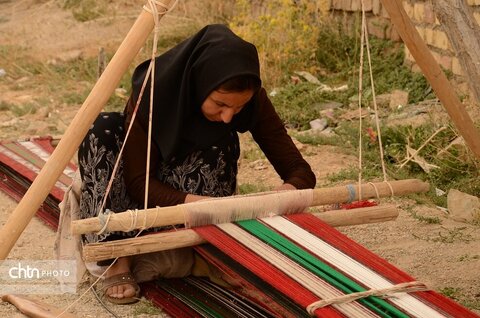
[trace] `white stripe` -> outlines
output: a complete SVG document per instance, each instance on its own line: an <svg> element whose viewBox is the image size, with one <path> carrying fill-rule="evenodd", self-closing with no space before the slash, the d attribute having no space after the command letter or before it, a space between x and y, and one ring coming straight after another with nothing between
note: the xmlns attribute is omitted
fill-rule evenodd
<svg viewBox="0 0 480 318"><path fill-rule="evenodd" d="M339 269L341 271L365 285L373 289L380 289L393 286L393 284L377 273L340 251L336 249L321 239L306 231L297 225L282 217L262 218L262 222L266 223L277 231L290 238L297 243ZM446 317L440 313L409 294L403 293L389 299L389 300L416 317L429 318Z"/></svg>
<svg viewBox="0 0 480 318"><path fill-rule="evenodd" d="M42 159L46 162L49 158L51 154L35 143L31 141L19 141L20 144L27 149ZM73 178L75 174L75 170L74 170L67 165L64 170L63 173L68 176L68 177Z"/></svg>
<svg viewBox="0 0 480 318"><path fill-rule="evenodd" d="M40 171L40 169L23 158L19 156L2 145L0 145L0 153L1 153L7 156L13 160L17 162L18 162L32 171L36 174L37 174L37 176ZM65 191L67 190L67 185L66 187L63 183L56 181L55 186Z"/></svg>
<svg viewBox="0 0 480 318"><path fill-rule="evenodd" d="M272 248L244 230L232 223L224 223L217 226L241 243L279 269L294 280L322 299L328 299L343 295L343 293L324 281L324 280L302 267L278 251ZM332 305L338 310L349 317L378 317L377 315L356 302L346 304Z"/></svg>

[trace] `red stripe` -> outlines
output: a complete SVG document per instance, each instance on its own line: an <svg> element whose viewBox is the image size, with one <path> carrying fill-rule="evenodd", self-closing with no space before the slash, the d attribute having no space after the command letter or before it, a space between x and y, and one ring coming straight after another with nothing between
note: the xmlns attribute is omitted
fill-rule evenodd
<svg viewBox="0 0 480 318"><path fill-rule="evenodd" d="M19 142L14 142L10 143L6 143L2 145L18 156L35 166L40 170L45 166L46 161L35 153L23 145ZM68 186L71 184L71 179L66 175L63 172L59 177L57 181L61 182L63 185Z"/></svg>
<svg viewBox="0 0 480 318"><path fill-rule="evenodd" d="M34 171L30 169L22 164L14 160L6 155L2 153L0 153L0 162L2 162L9 167L14 170L19 174L23 176L29 180L31 183L35 179L38 174ZM54 187L50 192L54 197L60 201L62 201L63 200L64 192L63 190L55 186Z"/></svg>
<svg viewBox="0 0 480 318"><path fill-rule="evenodd" d="M323 240L384 277L395 284L412 281L416 280L412 276L399 269L385 260L349 238L312 215L310 214L293 214L286 217L290 220L309 232L319 237ZM471 318L479 318L480 316L472 312L450 299L433 291L419 292L413 293L425 302L432 305L450 315L454 317Z"/></svg>
<svg viewBox="0 0 480 318"><path fill-rule="evenodd" d="M0 171L0 177L2 181L0 184L0 188L4 193L8 195L13 199L18 202L22 199L26 191L23 185L19 184L14 180ZM51 228L56 231L58 227L58 211L50 207L46 203L37 210L36 215L45 223Z"/></svg>
<svg viewBox="0 0 480 318"><path fill-rule="evenodd" d="M38 146L42 148L46 151L51 154L55 149L52 145L51 143L53 139L51 136L46 136L42 137L39 137L30 139L29 141L36 143ZM71 162L69 162L68 167L69 167L73 170L77 170L77 166Z"/></svg>
<svg viewBox="0 0 480 318"><path fill-rule="evenodd" d="M215 226L206 226L195 228L196 232L213 245L245 267L279 291L304 308L316 301L320 298L306 289L295 281L263 259L229 236ZM330 307L326 307L317 310L315 313L317 317L344 317L339 312Z"/></svg>
<svg viewBox="0 0 480 318"><path fill-rule="evenodd" d="M46 151L52 154L55 148L51 145L52 137L50 136L45 136L43 137L30 138L32 139L28 140L37 144Z"/></svg>

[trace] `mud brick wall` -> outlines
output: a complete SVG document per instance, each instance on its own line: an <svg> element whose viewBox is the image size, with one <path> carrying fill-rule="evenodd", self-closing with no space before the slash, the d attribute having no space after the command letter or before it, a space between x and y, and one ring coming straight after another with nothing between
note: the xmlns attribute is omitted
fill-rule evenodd
<svg viewBox="0 0 480 318"><path fill-rule="evenodd" d="M437 62L445 69L450 71L457 77L461 78L464 73L447 37L435 15L432 3L433 0L404 0L403 3L405 10L415 25L419 33L430 49ZM369 33L380 38L387 38L396 41L401 40L391 24L387 13L382 7L381 0L365 0ZM356 25L358 26L359 12L361 12L361 0L331 0L331 10L334 15L342 19L345 26L350 29ZM468 5L472 7L476 21L480 24L480 0L467 0ZM412 70L419 70L415 63L413 58L406 48L406 63L412 66Z"/></svg>

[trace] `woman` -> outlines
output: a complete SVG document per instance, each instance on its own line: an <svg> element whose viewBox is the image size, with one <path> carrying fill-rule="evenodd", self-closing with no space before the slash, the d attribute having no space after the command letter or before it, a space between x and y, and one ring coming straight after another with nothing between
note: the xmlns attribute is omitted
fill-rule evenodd
<svg viewBox="0 0 480 318"><path fill-rule="evenodd" d="M208 197L231 196L236 190L237 164L240 152L237 133L250 132L283 181L276 190L314 188L316 177L291 140L261 85L258 56L255 46L241 39L224 25L211 25L200 30L197 34L156 58L153 102L152 141L149 177L148 207L169 206L198 200ZM81 213L83 217L96 216L103 198L104 189L120 146L124 130L129 126L149 64L148 60L138 66L133 75L132 84L132 94L123 114L104 114L99 117L79 150L79 158L82 181ZM145 195L148 119L150 101L148 81L137 115L126 143L121 166L109 195L106 208L116 211L142 207ZM113 302L129 303L139 290L130 274L131 258L120 258L106 273L106 297ZM93 235L84 237L89 242L115 239L136 233L109 233L99 236Z"/></svg>

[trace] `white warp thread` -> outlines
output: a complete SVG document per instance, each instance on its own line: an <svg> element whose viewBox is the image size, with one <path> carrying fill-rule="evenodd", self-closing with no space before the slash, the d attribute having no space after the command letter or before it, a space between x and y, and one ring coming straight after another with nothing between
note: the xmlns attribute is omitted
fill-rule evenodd
<svg viewBox="0 0 480 318"><path fill-rule="evenodd" d="M313 189L300 190L271 192L263 194L236 196L225 198L216 198L189 203L183 205L185 212L185 227L189 228L202 225L227 223L242 220L268 217L272 216L303 212L312 204L313 198Z"/></svg>

